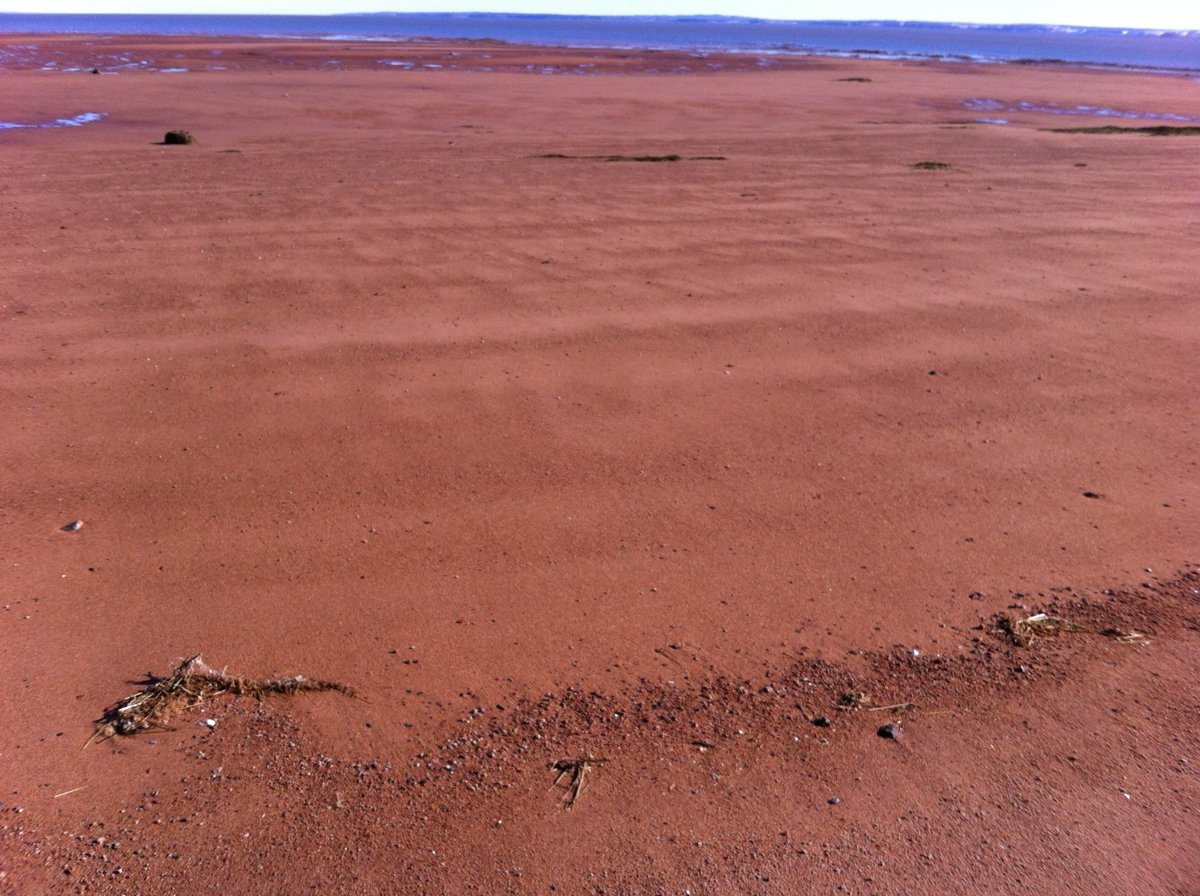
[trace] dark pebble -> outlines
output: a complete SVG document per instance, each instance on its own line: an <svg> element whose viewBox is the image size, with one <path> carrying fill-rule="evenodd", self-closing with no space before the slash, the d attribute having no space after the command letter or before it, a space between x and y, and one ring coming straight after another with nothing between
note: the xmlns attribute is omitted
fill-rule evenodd
<svg viewBox="0 0 1200 896"><path fill-rule="evenodd" d="M823 727L827 728L832 726L832 721L827 717L821 716L823 717L817 717L811 720L811 724L818 727Z"/></svg>
<svg viewBox="0 0 1200 896"><path fill-rule="evenodd" d="M841 802L839 797L832 797L827 800L829 805L837 805Z"/></svg>
<svg viewBox="0 0 1200 896"><path fill-rule="evenodd" d="M881 726L877 731L877 735L882 738L892 740L898 740L902 730L900 724L892 722Z"/></svg>

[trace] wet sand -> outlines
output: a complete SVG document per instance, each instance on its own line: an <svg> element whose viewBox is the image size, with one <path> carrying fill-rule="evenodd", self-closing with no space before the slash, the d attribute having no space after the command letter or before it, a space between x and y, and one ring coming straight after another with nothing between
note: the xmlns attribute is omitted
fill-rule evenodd
<svg viewBox="0 0 1200 896"><path fill-rule="evenodd" d="M101 112L89 125L0 129L5 170L0 248L0 559L3 563L0 718L0 893L408 893L1187 892L1200 871L1198 712L1200 324L1195 282L1197 138L1055 133L1052 128L1173 122L1060 113L1080 107L1200 117L1195 81L1174 76L1045 67L557 50L480 45L8 37L0 98L6 121L36 125ZM208 701L162 729L82 747L103 709L194 653L239 673L334 678L359 693ZM1043 610L1083 628L1017 647L996 624ZM569 812L552 763L591 757L586 789ZM156 145L172 127L193 131L196 146Z"/></svg>

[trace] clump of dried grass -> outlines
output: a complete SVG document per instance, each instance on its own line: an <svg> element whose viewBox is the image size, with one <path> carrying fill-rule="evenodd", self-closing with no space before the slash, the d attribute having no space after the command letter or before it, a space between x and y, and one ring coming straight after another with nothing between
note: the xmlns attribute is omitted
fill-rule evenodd
<svg viewBox="0 0 1200 896"><path fill-rule="evenodd" d="M215 670L205 664L198 654L181 662L169 677L152 680L148 686L124 699L105 712L88 743L105 740L115 735L130 736L151 728L168 728L167 723L181 708L197 704L208 698L226 694L262 699L269 695L319 691L335 691L352 697L356 694L349 686L333 681L309 679L303 676L257 679L231 674L224 670Z"/></svg>
<svg viewBox="0 0 1200 896"><path fill-rule="evenodd" d="M1130 644L1141 643L1147 640L1146 633L1133 629L1128 629L1114 626L1102 629L1089 628L1070 621L1041 612L1019 619L1001 615L996 618L996 629L1017 647L1029 647L1037 638L1052 637L1062 632L1081 632L1097 634L1119 643Z"/></svg>
<svg viewBox="0 0 1200 896"><path fill-rule="evenodd" d="M1003 632L1015 646L1028 647L1039 637L1051 637L1063 632L1076 632L1087 631L1084 627L1066 620L1043 613L1037 613L1024 618L1013 619L1004 615L997 620L997 627Z"/></svg>

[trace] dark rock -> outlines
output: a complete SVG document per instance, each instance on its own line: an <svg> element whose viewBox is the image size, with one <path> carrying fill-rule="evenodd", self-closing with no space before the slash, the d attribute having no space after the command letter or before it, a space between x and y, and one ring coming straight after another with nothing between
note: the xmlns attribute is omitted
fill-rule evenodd
<svg viewBox="0 0 1200 896"><path fill-rule="evenodd" d="M828 717L820 716L822 717L817 717L811 720L811 724L818 727L823 727L827 728L832 726L832 721Z"/></svg>
<svg viewBox="0 0 1200 896"><path fill-rule="evenodd" d="M83 526L82 520L76 519L61 527L61 531L66 532L78 532Z"/></svg>
<svg viewBox="0 0 1200 896"><path fill-rule="evenodd" d="M827 801L829 805L838 805L841 801L839 797L831 797Z"/></svg>
<svg viewBox="0 0 1200 896"><path fill-rule="evenodd" d="M894 740L898 740L902 732L901 724L893 722L881 726L877 731L877 736L885 739Z"/></svg>
<svg viewBox="0 0 1200 896"><path fill-rule="evenodd" d="M197 143L196 139L192 133L186 130L171 130L166 133L163 140L163 145L189 145Z"/></svg>

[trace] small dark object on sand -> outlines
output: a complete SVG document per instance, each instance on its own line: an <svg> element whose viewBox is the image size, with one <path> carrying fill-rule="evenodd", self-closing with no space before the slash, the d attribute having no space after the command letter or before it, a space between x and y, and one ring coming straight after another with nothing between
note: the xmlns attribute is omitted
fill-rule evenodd
<svg viewBox="0 0 1200 896"><path fill-rule="evenodd" d="M827 728L832 726L832 721L827 717L822 716L811 719L811 724L817 727L823 727Z"/></svg>
<svg viewBox="0 0 1200 896"><path fill-rule="evenodd" d="M1111 125L1093 127L1059 128L1049 130L1056 133L1095 134L1142 134L1156 136L1193 136L1200 135L1200 126L1187 125L1183 126L1162 125L1141 127L1127 127Z"/></svg>
<svg viewBox="0 0 1200 896"><path fill-rule="evenodd" d="M877 736L885 739L894 740L899 740L902 729L898 723L893 722L881 726L877 731Z"/></svg>
<svg viewBox="0 0 1200 896"><path fill-rule="evenodd" d="M67 532L78 532L83 526L82 520L76 519L60 527L60 531Z"/></svg>
<svg viewBox="0 0 1200 896"><path fill-rule="evenodd" d="M195 137L190 131L184 130L171 130L166 133L162 142L165 145L191 145L197 142Z"/></svg>

